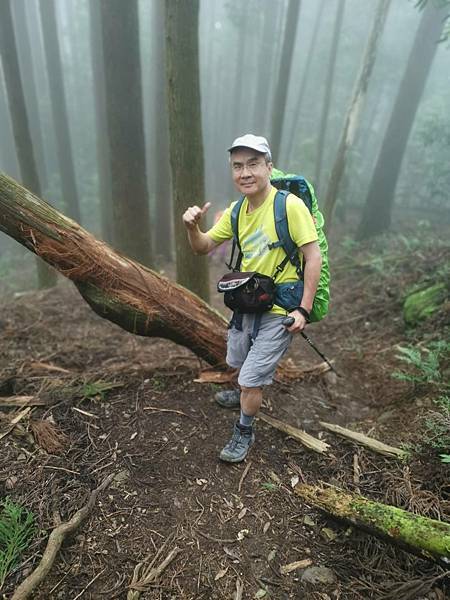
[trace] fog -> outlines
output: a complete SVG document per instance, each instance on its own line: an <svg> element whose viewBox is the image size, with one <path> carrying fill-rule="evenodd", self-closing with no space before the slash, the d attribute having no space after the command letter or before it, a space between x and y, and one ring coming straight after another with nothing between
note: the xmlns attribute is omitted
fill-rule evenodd
<svg viewBox="0 0 450 600"><path fill-rule="evenodd" d="M27 185L18 156L33 150L42 196L60 211L79 220L82 226L127 254L158 268L175 258L175 223L181 218L180 209L172 201L167 91L173 83L166 78L165 43L178 43L166 35L163 1L140 0L132 20L134 1L128 0L125 18L116 1L78 0L4 0L11 8L22 83L32 147L14 133L12 114L18 107L6 76L5 62L13 51L8 41L2 44L3 66L0 76L0 171ZM288 0L201 0L198 27L201 132L203 151L191 140L188 122L178 142L193 155L203 157L204 196L197 203L212 202L211 217L237 197L230 178L227 149L236 136L249 132L280 140L274 164L283 171L304 175L314 186L322 209L341 136L379 4L371 0L301 0L295 27L289 27ZM397 140L405 136L405 149L388 152L383 144L424 12L411 0L392 0L375 51L376 55L338 189L334 192L333 237L355 236L371 186L377 185L381 196L391 194L383 189L384 175L374 184L374 170L383 151L385 164L399 172L392 175L394 194L389 209L389 226L394 229L412 219L449 223L450 203L450 54L447 36L448 26L441 22L425 77L417 72L419 91L403 94L403 114L412 114L412 126L398 122ZM30 254L4 233L0 233L0 273L13 287L17 268L34 269ZM51 35L50 13L56 16L58 49ZM150 247L140 255L139 246L146 242L147 233ZM183 90L188 94L190 76L187 72ZM61 68L61 89L57 81L58 61ZM284 107L275 102L282 95ZM134 248L126 240L135 239Z"/></svg>

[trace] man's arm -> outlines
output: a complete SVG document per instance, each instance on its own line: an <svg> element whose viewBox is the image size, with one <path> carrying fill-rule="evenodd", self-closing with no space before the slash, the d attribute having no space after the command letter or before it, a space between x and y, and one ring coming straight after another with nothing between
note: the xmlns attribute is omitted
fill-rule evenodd
<svg viewBox="0 0 450 600"><path fill-rule="evenodd" d="M201 219L206 213L212 204L207 202L202 209L197 206L189 207L183 215L183 222L186 228L190 245L194 253L198 255L202 255L207 254L217 246L218 244L211 239L207 234L202 232L199 227L199 223Z"/></svg>
<svg viewBox="0 0 450 600"><path fill-rule="evenodd" d="M322 258L318 242L314 241L303 245L299 249L302 253L304 257L304 286L303 295L300 306L310 313L312 309L314 298L320 278ZM294 317L295 321L288 329L291 333L302 331L306 324L306 317L297 310L295 310L288 315Z"/></svg>

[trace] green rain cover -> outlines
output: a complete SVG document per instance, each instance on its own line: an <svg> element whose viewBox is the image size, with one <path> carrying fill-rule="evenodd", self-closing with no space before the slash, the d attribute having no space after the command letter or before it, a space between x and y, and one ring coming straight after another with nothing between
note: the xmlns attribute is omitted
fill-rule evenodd
<svg viewBox="0 0 450 600"><path fill-rule="evenodd" d="M313 187L309 182L305 180L311 193L312 201L312 215L314 219L318 237L318 242L322 257L322 264L320 277L311 313L311 322L317 322L324 318L328 312L330 296L329 288L330 278L328 255L328 244L323 230L324 222L324 218L318 207L318 204ZM295 174L287 174L278 169L272 168L272 179L282 179L284 178L299 177Z"/></svg>

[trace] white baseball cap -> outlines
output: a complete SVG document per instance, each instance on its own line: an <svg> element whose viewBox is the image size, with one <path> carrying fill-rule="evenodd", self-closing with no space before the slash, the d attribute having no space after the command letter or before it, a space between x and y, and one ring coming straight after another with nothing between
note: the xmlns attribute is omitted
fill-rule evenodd
<svg viewBox="0 0 450 600"><path fill-rule="evenodd" d="M258 136L251 134L246 134L242 136L235 139L232 144L230 148L228 148L228 152L232 152L234 149L242 147L252 149L260 153L264 154L268 154L271 161L271 153L270 148L268 142L266 138L262 136Z"/></svg>

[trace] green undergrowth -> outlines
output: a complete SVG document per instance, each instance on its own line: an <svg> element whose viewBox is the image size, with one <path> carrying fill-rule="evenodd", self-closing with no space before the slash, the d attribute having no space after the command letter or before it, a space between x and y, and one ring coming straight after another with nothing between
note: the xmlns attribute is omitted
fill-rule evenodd
<svg viewBox="0 0 450 600"><path fill-rule="evenodd" d="M444 340L430 342L427 347L413 346L399 346L397 358L405 364L405 370L392 373L393 378L413 384L417 391L421 390L435 398L434 407L425 414L421 431L421 439L414 449L417 453L429 448L437 453L443 463L450 463L450 385L448 381L448 362L450 358L450 343Z"/></svg>
<svg viewBox="0 0 450 600"><path fill-rule="evenodd" d="M36 532L35 522L33 514L20 505L13 502L7 497L0 502L0 591L8 575L18 563L23 553L29 546Z"/></svg>

